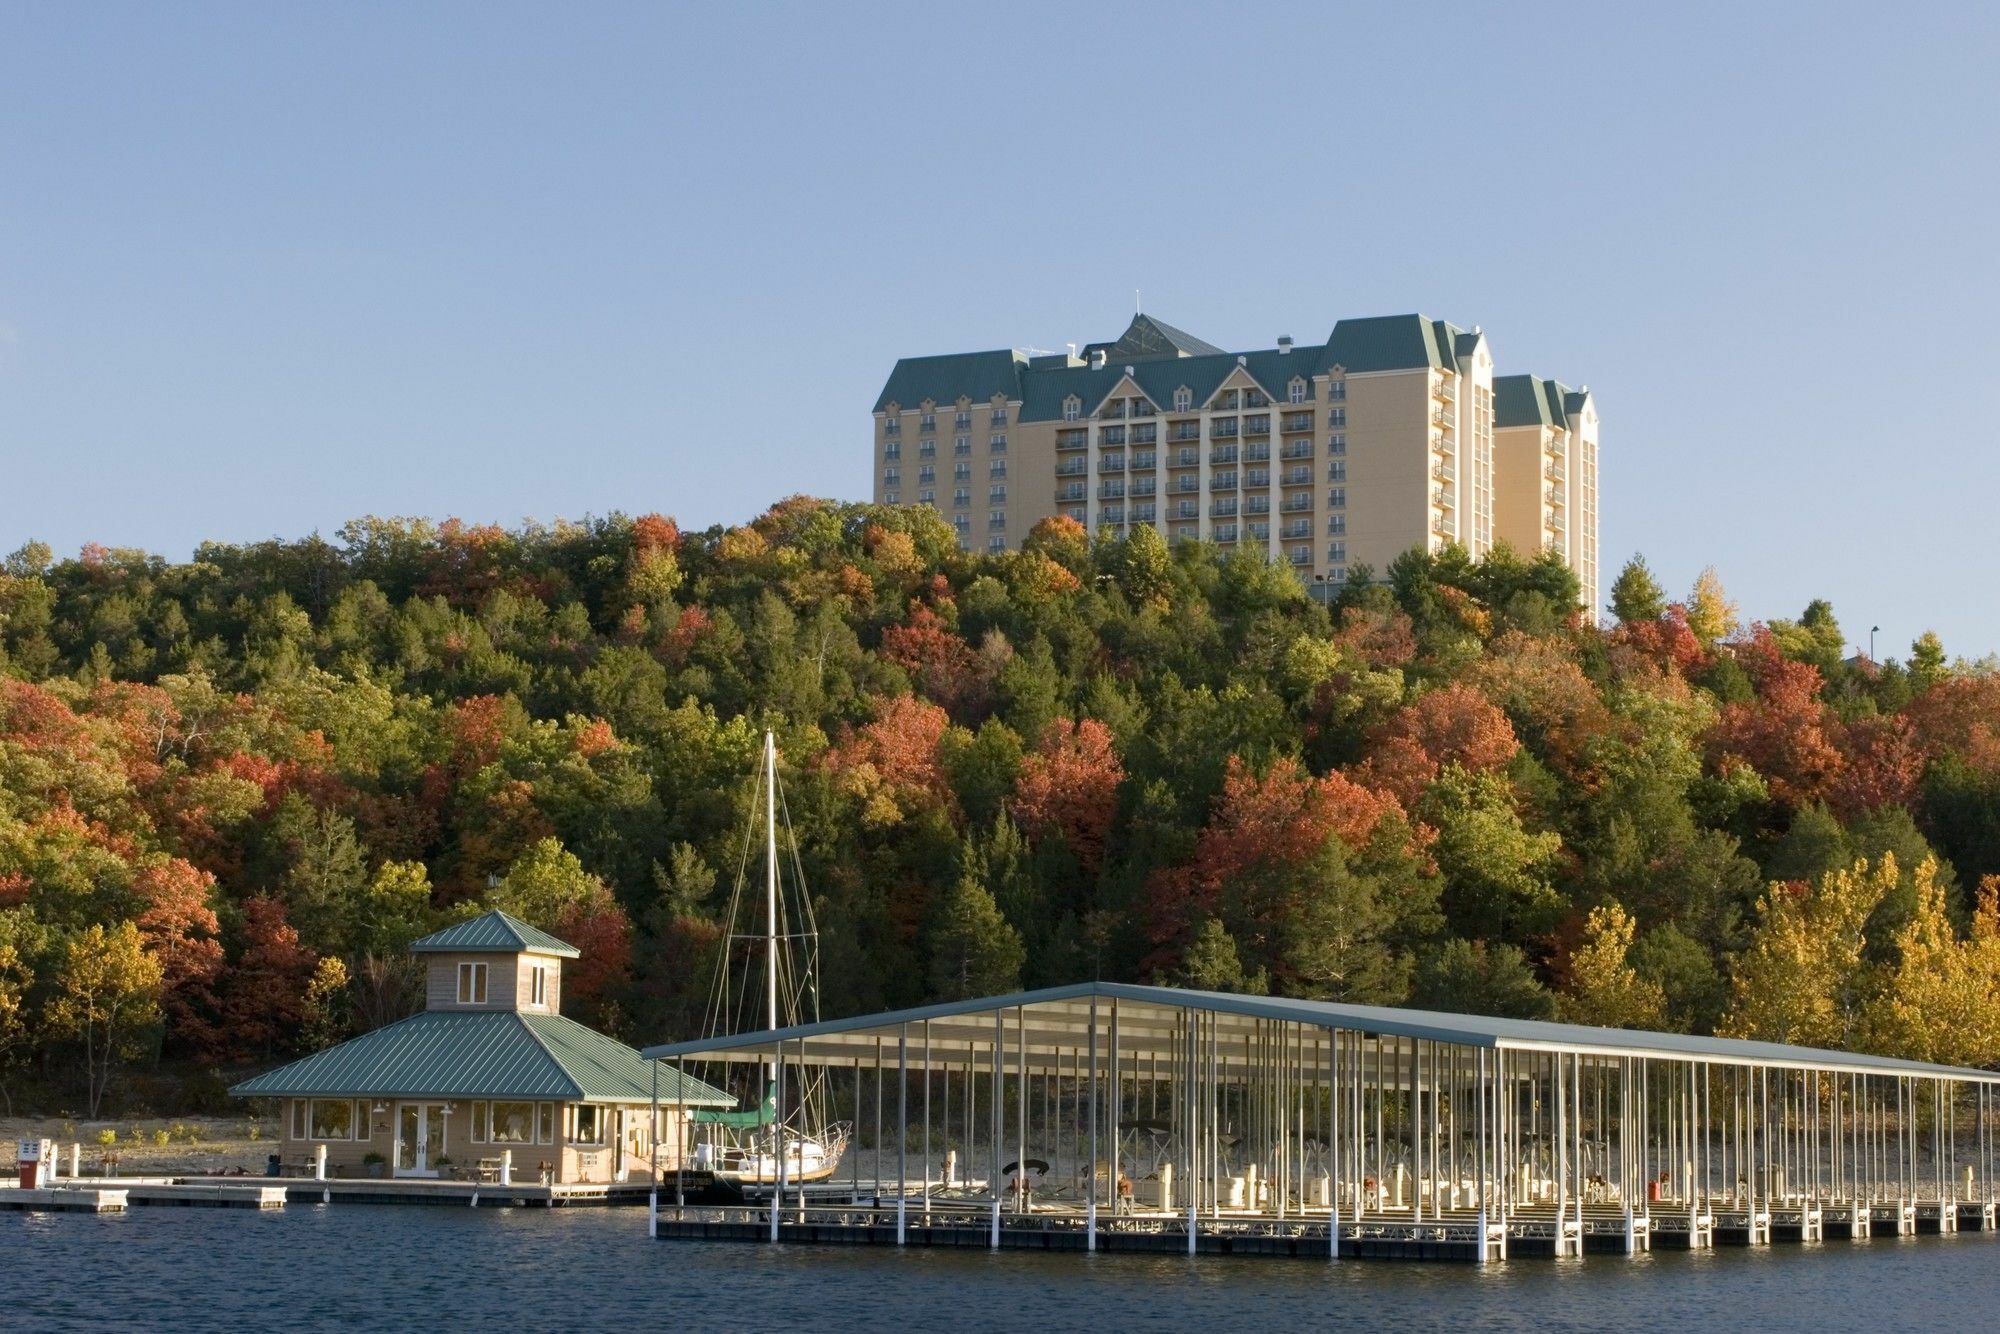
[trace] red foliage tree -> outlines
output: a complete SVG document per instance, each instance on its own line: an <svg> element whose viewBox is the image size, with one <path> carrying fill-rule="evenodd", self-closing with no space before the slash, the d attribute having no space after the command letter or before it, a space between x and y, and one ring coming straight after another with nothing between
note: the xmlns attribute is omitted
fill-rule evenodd
<svg viewBox="0 0 2000 1334"><path fill-rule="evenodd" d="M939 756L939 745L951 723L943 708L911 696L898 696L876 701L876 719L848 734L826 752L823 762L830 771L847 779L850 786L872 803L884 797L900 811L927 804L952 809L954 795Z"/></svg>
<svg viewBox="0 0 2000 1334"><path fill-rule="evenodd" d="M1520 746L1508 717L1470 684L1455 683L1423 694L1371 733L1366 757L1356 773L1363 784L1389 791L1405 806L1413 805L1444 764L1455 762L1470 770L1495 770L1510 761Z"/></svg>
<svg viewBox="0 0 2000 1334"><path fill-rule="evenodd" d="M1847 761L1835 738L1841 726L1818 697L1822 679L1816 667L1785 658L1767 632L1758 629L1751 641L1737 647L1737 657L1757 688L1754 700L1725 705L1709 730L1705 747L1710 760L1724 770L1734 761L1746 762L1766 779L1774 798L1794 808L1832 799Z"/></svg>
<svg viewBox="0 0 2000 1334"><path fill-rule="evenodd" d="M1095 872L1101 861L1105 836L1116 810L1118 789L1125 775L1108 727L1093 718L1075 722L1059 718L1048 727L1036 752L1027 757L1017 780L1012 806L1013 814L1032 838L1059 829L1085 870Z"/></svg>
<svg viewBox="0 0 2000 1334"><path fill-rule="evenodd" d="M885 629L881 647L882 657L907 669L923 694L941 704L962 718L982 706L990 692L990 682L976 653L928 606L913 602L905 624Z"/></svg>
<svg viewBox="0 0 2000 1334"><path fill-rule="evenodd" d="M599 1027L618 1027L617 992L630 976L632 959L631 922L607 888L601 887L586 900L564 905L554 926L554 934L578 949L580 957L566 965L563 978L563 1010Z"/></svg>
<svg viewBox="0 0 2000 1334"><path fill-rule="evenodd" d="M168 1042L205 1058L215 1055L218 1036L212 1017L217 1003L214 987L224 961L219 922L211 903L216 881L209 873L178 857L140 867L133 878L133 891L142 906L135 920L150 952L161 961L163 976L162 1006L166 1016Z"/></svg>
<svg viewBox="0 0 2000 1334"><path fill-rule="evenodd" d="M1204 919L1218 914L1220 892L1233 879L1245 878L1261 868L1304 864L1333 836L1352 849L1367 845L1384 819L1403 816L1403 807L1393 795L1365 787L1336 772L1316 779L1291 759L1278 760L1261 777L1232 755L1215 809L1199 837L1192 862L1158 872L1149 884L1151 938L1157 948L1146 966L1167 969L1180 959L1194 931Z"/></svg>
<svg viewBox="0 0 2000 1334"><path fill-rule="evenodd" d="M224 976L220 1009L230 1056L244 1060L263 1060L288 1050L305 1016L307 991L319 957L300 943L296 930L289 925L282 905L270 898L254 897L242 903L241 950L236 963Z"/></svg>

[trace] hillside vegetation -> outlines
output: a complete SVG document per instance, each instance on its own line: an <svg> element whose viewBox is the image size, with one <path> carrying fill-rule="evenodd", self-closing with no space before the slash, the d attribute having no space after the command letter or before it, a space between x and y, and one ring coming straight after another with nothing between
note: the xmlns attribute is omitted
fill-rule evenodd
<svg viewBox="0 0 2000 1334"><path fill-rule="evenodd" d="M405 1014L418 1002L403 946L453 916L497 904L578 944L565 1009L620 1036L659 1041L699 1027L742 847L762 729L774 728L822 941L825 1011L838 1014L1098 977L1853 1045L1983 1065L2000 1059L2000 679L1920 639L1906 664L1853 661L1830 607L1816 602L1797 619L1742 625L1713 576L1671 602L1635 560L1598 627L1579 615L1574 578L1555 559L1409 555L1317 604L1287 570L1153 533L1093 546L1066 520L1043 524L1018 554L966 555L931 513L792 498L746 526L686 535L658 515L519 529L366 519L326 539L204 547L187 563L96 547L60 563L31 543L0 572L0 1058L14 1094L87 1113L151 1098L148 1071L230 1069L273 1060Z"/></svg>

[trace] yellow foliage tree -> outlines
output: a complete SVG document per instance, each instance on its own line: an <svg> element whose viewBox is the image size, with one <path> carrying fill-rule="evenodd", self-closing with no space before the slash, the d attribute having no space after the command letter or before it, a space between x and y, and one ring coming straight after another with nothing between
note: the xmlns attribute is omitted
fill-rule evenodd
<svg viewBox="0 0 2000 1334"><path fill-rule="evenodd" d="M1732 1004L1719 1031L1728 1036L1824 1047L1851 1047L1859 1034L1869 995L1869 970L1864 960L1865 926L1874 909L1897 884L1898 872L1893 855L1885 854L1875 866L1861 858L1851 868L1829 871L1814 885L1772 884L1758 903L1759 919L1750 945L1735 961Z"/></svg>
<svg viewBox="0 0 2000 1334"><path fill-rule="evenodd" d="M1687 604L1688 627L1705 648L1735 633L1740 625L1738 606L1728 599L1718 574L1712 566L1703 569L1696 579Z"/></svg>
<svg viewBox="0 0 2000 1334"><path fill-rule="evenodd" d="M1593 909L1586 924L1584 941L1571 953L1568 984L1558 998L1559 1015L1568 1022L1621 1028L1658 1029L1665 1026L1666 997L1660 984L1640 978L1628 961L1636 933L1636 922L1616 903Z"/></svg>
<svg viewBox="0 0 2000 1334"><path fill-rule="evenodd" d="M128 920L110 929L94 924L71 940L56 978L56 990L45 1011L51 1029L82 1042L86 1068L88 1116L97 1118L115 1063L139 1053L142 1039L159 1020L163 971L160 961L147 951L136 925Z"/></svg>
<svg viewBox="0 0 2000 1334"><path fill-rule="evenodd" d="M1896 939L1898 961L1869 1010L1867 1029L1870 1045L1884 1054L1934 1063L1985 1067L2000 1059L2000 877L1983 880L1970 938L1958 940L1946 911L1944 891L1936 882L1936 863L1926 858L1914 876L1915 911Z"/></svg>

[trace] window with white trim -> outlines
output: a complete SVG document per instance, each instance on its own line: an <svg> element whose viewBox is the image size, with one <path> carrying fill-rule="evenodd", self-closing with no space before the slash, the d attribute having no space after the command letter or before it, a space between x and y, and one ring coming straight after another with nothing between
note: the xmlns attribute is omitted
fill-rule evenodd
<svg viewBox="0 0 2000 1334"><path fill-rule="evenodd" d="M488 996L488 965L483 962L462 962L458 965L457 980L457 999L459 1004L486 1004Z"/></svg>
<svg viewBox="0 0 2000 1334"><path fill-rule="evenodd" d="M1073 395L1064 400L1062 407L1062 419L1066 422L1074 422L1081 419L1081 400Z"/></svg>
<svg viewBox="0 0 2000 1334"><path fill-rule="evenodd" d="M311 1099L310 1138L317 1140L347 1140L365 1138L366 1116L365 1104L359 1104L349 1099ZM357 1127L363 1133L357 1134Z"/></svg>
<svg viewBox="0 0 2000 1334"><path fill-rule="evenodd" d="M1179 412L1188 411L1192 405L1192 390L1182 385L1174 391L1172 401L1174 411Z"/></svg>
<svg viewBox="0 0 2000 1334"><path fill-rule="evenodd" d="M604 1108L590 1104L579 1104L573 1108L571 1141L580 1145L603 1145L607 1131L608 1117Z"/></svg>
<svg viewBox="0 0 2000 1334"><path fill-rule="evenodd" d="M1306 384L1303 379L1295 377L1288 385L1288 401L1293 404L1300 404L1306 401Z"/></svg>

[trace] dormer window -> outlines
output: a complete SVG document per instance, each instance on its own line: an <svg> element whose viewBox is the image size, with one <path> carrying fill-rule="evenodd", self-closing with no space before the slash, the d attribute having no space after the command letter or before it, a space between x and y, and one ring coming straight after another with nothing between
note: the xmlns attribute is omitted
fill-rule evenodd
<svg viewBox="0 0 2000 1334"><path fill-rule="evenodd" d="M1188 411L1192 405L1192 392L1190 388L1183 386L1174 391L1172 401L1174 411L1181 412Z"/></svg>
<svg viewBox="0 0 2000 1334"><path fill-rule="evenodd" d="M482 1005L488 1002L488 965L483 962L460 962L457 972L457 1003L464 1005Z"/></svg>
<svg viewBox="0 0 2000 1334"><path fill-rule="evenodd" d="M1066 422L1074 422L1081 419L1081 402L1079 398L1073 395L1068 397L1063 401L1062 412L1062 419Z"/></svg>
<svg viewBox="0 0 2000 1334"><path fill-rule="evenodd" d="M1288 401L1293 404L1299 404L1306 401L1306 383L1302 378L1294 377L1288 384Z"/></svg>
<svg viewBox="0 0 2000 1334"><path fill-rule="evenodd" d="M547 968L535 965L530 972L530 1004L537 1007L547 1008Z"/></svg>

